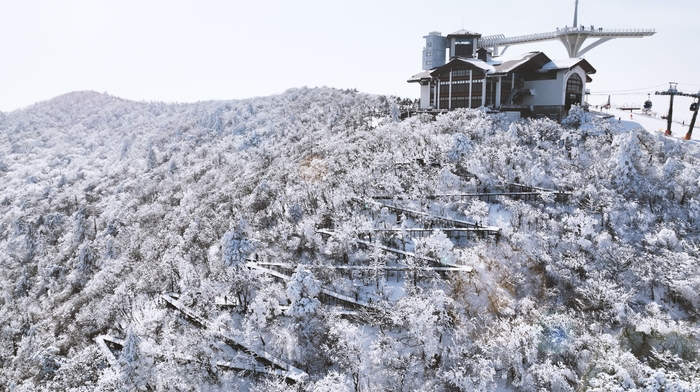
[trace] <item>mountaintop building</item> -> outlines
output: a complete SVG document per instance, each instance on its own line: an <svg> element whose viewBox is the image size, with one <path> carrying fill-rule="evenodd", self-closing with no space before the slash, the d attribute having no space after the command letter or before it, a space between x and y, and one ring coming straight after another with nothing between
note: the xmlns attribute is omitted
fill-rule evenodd
<svg viewBox="0 0 700 392"><path fill-rule="evenodd" d="M423 71L411 77L407 82L419 84L421 89L420 106L421 110L449 110L457 108L472 108L485 107L495 110L518 113L522 116L549 117L559 121L564 117L572 105L584 103L586 84L592 81L589 75L597 72L584 58L570 58L562 60L553 60L541 52L530 52L517 55L494 56L491 48L479 46L481 34L465 30L460 30L445 36L433 31L424 37L426 41L422 56Z"/></svg>

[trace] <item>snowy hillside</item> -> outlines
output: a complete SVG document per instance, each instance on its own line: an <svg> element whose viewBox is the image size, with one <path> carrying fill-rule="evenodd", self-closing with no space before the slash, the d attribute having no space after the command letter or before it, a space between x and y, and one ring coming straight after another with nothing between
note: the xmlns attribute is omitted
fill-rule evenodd
<svg viewBox="0 0 700 392"><path fill-rule="evenodd" d="M70 93L0 117L0 389L15 391L56 390L402 391L545 390L695 390L700 383L697 324L700 313L699 146L614 120L598 120L575 109L563 126L548 120L511 121L479 110L458 110L435 117L419 116L400 121L394 98L338 90L301 88L275 96L238 101L173 104L136 102L91 92Z"/></svg>

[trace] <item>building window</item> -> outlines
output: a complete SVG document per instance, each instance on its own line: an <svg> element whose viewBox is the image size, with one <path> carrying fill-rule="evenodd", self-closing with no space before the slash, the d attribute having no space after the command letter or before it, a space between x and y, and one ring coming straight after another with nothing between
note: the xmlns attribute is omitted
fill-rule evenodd
<svg viewBox="0 0 700 392"><path fill-rule="evenodd" d="M565 110L569 110L572 105L580 105L582 101L582 97L583 83L581 78L578 74L574 73L567 79L566 91L565 106Z"/></svg>
<svg viewBox="0 0 700 392"><path fill-rule="evenodd" d="M578 93L582 92L583 86L582 80L578 74L574 73L569 78L567 82L566 92L570 93Z"/></svg>
<svg viewBox="0 0 700 392"><path fill-rule="evenodd" d="M432 56L432 52L428 51L427 53L426 51L426 56Z"/></svg>
<svg viewBox="0 0 700 392"><path fill-rule="evenodd" d="M426 65L432 65L433 62L431 61L426 61Z"/></svg>

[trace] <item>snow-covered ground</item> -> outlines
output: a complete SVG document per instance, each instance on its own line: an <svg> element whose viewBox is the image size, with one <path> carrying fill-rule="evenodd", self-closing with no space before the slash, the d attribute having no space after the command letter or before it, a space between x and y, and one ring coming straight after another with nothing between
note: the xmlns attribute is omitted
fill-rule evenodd
<svg viewBox="0 0 700 392"><path fill-rule="evenodd" d="M611 109L596 113L604 115L612 115L616 118L629 130L641 127L653 133L659 132L663 134L667 126L667 120L656 117L647 116L637 111L632 113L632 117L630 119L630 112L618 109ZM687 132L689 127L689 121L676 121L674 120L672 124L672 133L671 137L683 139ZM691 140L696 143L700 138L700 121L696 121Z"/></svg>

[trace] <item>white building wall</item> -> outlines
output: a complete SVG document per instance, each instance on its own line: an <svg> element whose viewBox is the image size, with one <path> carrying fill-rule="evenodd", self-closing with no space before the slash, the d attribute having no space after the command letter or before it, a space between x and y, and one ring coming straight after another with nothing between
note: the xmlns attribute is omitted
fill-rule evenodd
<svg viewBox="0 0 700 392"><path fill-rule="evenodd" d="M562 70L557 73L557 78L552 80L524 81L524 87L532 90L533 96L525 96L523 100L523 104L533 106L541 106L564 105L566 96L566 83L572 73L577 73L581 78L583 82L583 92L586 88L586 74L582 68L578 66L571 70Z"/></svg>
<svg viewBox="0 0 700 392"><path fill-rule="evenodd" d="M533 106L563 105L565 92L564 89L565 85L563 79L563 73L558 73L557 79L551 80L524 81L524 87L530 89L532 93L532 96L525 96L523 100L523 104Z"/></svg>
<svg viewBox="0 0 700 392"><path fill-rule="evenodd" d="M428 109L430 106L430 98L431 88L430 84L424 84L426 85L421 85L420 107L422 109Z"/></svg>

